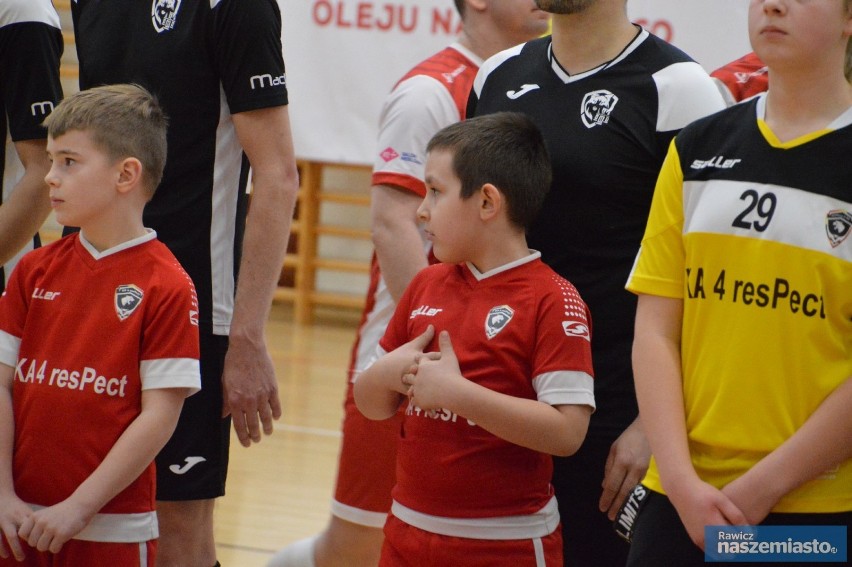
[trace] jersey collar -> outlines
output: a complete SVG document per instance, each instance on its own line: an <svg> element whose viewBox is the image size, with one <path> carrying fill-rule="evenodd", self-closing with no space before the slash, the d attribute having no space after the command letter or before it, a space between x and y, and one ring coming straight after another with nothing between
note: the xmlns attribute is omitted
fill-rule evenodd
<svg viewBox="0 0 852 567"><path fill-rule="evenodd" d="M632 53L640 45L650 36L649 32L643 28L637 26L638 30L637 34L633 40L614 58L592 69L573 75L569 74L560 64L553 55L552 48L552 38L548 45L547 56L553 71L562 82L566 84L584 79L602 71L619 63Z"/></svg>
<svg viewBox="0 0 852 567"><path fill-rule="evenodd" d="M87 252L91 255L94 260L100 260L106 257L127 249L134 247L155 239L157 235L154 230L146 228L146 234L141 236L124 242L120 244L100 252L88 241L85 238L82 233L78 234L80 243Z"/></svg>
<svg viewBox="0 0 852 567"><path fill-rule="evenodd" d="M530 254L524 257L519 259L482 273L470 262L466 262L465 264L470 272L477 281L481 281L519 266L529 263L538 259L541 257L540 251L530 250Z"/></svg>

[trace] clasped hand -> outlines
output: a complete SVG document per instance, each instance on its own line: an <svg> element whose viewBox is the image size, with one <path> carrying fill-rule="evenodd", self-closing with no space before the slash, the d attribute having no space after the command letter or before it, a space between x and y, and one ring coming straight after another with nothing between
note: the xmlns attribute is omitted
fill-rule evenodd
<svg viewBox="0 0 852 567"><path fill-rule="evenodd" d="M447 408L453 395L455 385L463 378L460 371L458 360L454 351L448 331L444 330L439 335L439 352L420 352L414 355L414 361L401 378L403 385L407 387L406 393L411 403L424 410L438 410Z"/></svg>

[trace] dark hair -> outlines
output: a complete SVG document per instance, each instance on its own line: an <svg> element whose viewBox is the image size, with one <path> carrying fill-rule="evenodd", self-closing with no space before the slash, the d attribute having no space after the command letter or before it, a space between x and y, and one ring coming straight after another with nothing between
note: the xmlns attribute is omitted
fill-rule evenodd
<svg viewBox="0 0 852 567"><path fill-rule="evenodd" d="M552 181L552 170L549 156L541 132L527 115L515 112L498 112L468 119L443 128L428 142L427 151L444 150L453 153L452 166L455 174L461 182L460 196L464 199L469 198L486 183L494 184L505 197L507 204L507 217L518 226L527 230L538 214Z"/></svg>
<svg viewBox="0 0 852 567"><path fill-rule="evenodd" d="M143 180L149 195L153 195L161 180L166 161L167 143L166 139L168 120L155 98L140 85L117 84L98 87L74 93L60 103L44 122L50 136L56 138L71 130L78 130L88 132L93 142L112 160L116 160L131 157L139 159L143 167Z"/></svg>

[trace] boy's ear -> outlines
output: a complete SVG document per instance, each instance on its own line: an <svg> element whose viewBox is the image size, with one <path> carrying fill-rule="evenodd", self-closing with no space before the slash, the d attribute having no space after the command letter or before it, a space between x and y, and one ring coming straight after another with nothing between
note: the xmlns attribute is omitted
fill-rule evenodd
<svg viewBox="0 0 852 567"><path fill-rule="evenodd" d="M504 197L497 187L490 183L486 183L481 188L479 193L480 203L480 218L484 221L492 219L500 213L504 206Z"/></svg>
<svg viewBox="0 0 852 567"><path fill-rule="evenodd" d="M139 159L132 157L122 158L118 164L118 179L116 185L117 190L122 193L130 191L141 183L142 177L143 167Z"/></svg>

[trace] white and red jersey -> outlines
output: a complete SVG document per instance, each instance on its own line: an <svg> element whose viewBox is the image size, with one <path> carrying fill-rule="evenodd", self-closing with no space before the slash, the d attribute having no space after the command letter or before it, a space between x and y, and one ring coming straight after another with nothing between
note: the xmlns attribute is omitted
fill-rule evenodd
<svg viewBox="0 0 852 567"><path fill-rule="evenodd" d="M467 99L482 59L458 43L454 43L418 64L400 79L384 102L380 117L377 157L374 164L371 183L375 185L389 185L403 188L421 197L425 196L424 172L425 150L430 139L441 129L465 119ZM352 354L350 377L354 377L375 360L375 349L393 312L394 302L381 276L377 258L373 255L367 301ZM437 261L431 256L429 244L424 239L424 255L430 256L430 263Z"/></svg>
<svg viewBox="0 0 852 567"><path fill-rule="evenodd" d="M97 468L130 423L140 414L142 390L161 388L188 388L192 394L200 388L198 322L198 304L193 284L173 254L151 233L100 253L76 234L25 255L15 270L0 303L0 362L16 368L12 390L15 427L13 477L17 496L34 507L51 506L66 499ZM144 541L156 537L155 478L153 462L144 473L103 507L97 517L77 538L99 541Z"/></svg>
<svg viewBox="0 0 852 567"><path fill-rule="evenodd" d="M588 309L574 287L544 264L537 253L483 274L468 264L434 264L419 273L403 295L380 345L383 352L390 352L434 326L436 338L425 351L438 351L437 338L441 330L449 331L463 377L488 388L512 396L540 401L550 405L578 404L594 406L591 348L591 321ZM545 508L553 497L551 456L501 439L459 415L446 411L428 412L409 405L398 447L397 484L393 492L394 502L423 515L470 520L532 515Z"/></svg>

